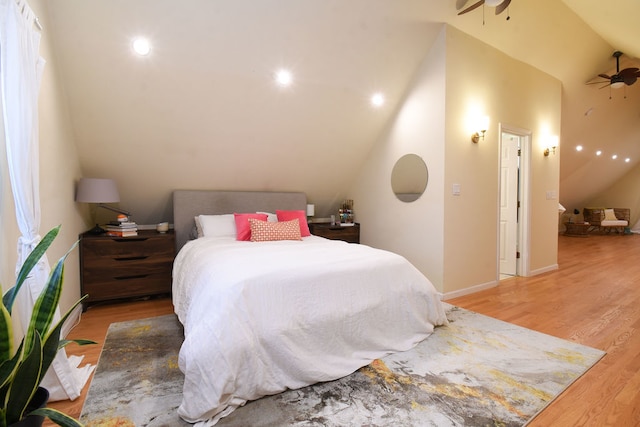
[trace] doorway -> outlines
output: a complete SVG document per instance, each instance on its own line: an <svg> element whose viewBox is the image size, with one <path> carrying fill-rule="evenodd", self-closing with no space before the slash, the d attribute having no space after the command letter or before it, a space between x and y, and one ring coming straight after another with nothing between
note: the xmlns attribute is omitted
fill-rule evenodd
<svg viewBox="0 0 640 427"><path fill-rule="evenodd" d="M528 202L528 160L530 132L501 124L500 135L499 211L498 228L498 279L500 280L516 276L528 276Z"/></svg>

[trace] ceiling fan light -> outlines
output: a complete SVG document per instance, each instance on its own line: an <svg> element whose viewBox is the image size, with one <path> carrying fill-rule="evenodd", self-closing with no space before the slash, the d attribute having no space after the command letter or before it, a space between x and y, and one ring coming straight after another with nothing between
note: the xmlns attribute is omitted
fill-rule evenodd
<svg viewBox="0 0 640 427"><path fill-rule="evenodd" d="M622 81L618 81L611 83L611 87L614 89L618 89L624 86L626 84Z"/></svg>
<svg viewBox="0 0 640 427"><path fill-rule="evenodd" d="M485 0L485 4L488 6L492 7L496 7L502 3L503 3L504 0Z"/></svg>

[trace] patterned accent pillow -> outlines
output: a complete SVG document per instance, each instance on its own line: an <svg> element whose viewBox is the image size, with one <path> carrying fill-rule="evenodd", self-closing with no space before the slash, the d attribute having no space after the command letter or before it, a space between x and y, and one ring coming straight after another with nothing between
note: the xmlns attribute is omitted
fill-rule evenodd
<svg viewBox="0 0 640 427"><path fill-rule="evenodd" d="M302 240L301 237L299 221L296 219L289 221L271 222L258 220L253 218L248 218L251 230L251 241L255 242L264 241L289 240Z"/></svg>

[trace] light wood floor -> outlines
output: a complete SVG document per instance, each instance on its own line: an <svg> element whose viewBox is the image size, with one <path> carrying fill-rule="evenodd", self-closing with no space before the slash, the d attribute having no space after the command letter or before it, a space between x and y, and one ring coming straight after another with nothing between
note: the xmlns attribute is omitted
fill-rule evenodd
<svg viewBox="0 0 640 427"><path fill-rule="evenodd" d="M640 426L640 236L606 235L592 235L586 238L559 236L559 270L528 278L518 277L502 281L498 287L447 301L455 305L522 326L606 351L607 355L530 423L530 427L567 426ZM78 326L71 332L70 337L88 338L103 342L108 325L113 322L172 313L172 306L169 299L98 306L89 309ZM79 416L87 387L81 397L73 402L54 402L49 405L75 416ZM101 345L81 348L72 345L67 347L72 354L85 354L85 360L92 364L97 363Z"/></svg>

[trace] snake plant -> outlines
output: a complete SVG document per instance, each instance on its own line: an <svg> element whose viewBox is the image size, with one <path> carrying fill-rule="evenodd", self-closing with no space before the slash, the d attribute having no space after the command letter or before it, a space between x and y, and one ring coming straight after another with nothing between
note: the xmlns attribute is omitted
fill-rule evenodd
<svg viewBox="0 0 640 427"><path fill-rule="evenodd" d="M16 284L4 294L0 310L0 427L7 427L30 415L36 415L47 417L58 425L72 427L81 425L77 420L59 411L46 407L27 412L27 406L35 394L45 374L59 350L71 342L81 345L96 343L88 340L70 340L60 339L62 325L72 312L84 298L76 302L58 321L54 323L54 315L61 295L64 272L64 262L77 243L59 260L51 271L47 281L33 308L29 324L19 345L15 348L11 313L16 297L27 277L59 233L60 225L47 233L27 258L21 268L16 279Z"/></svg>

